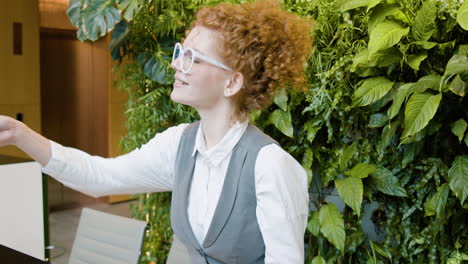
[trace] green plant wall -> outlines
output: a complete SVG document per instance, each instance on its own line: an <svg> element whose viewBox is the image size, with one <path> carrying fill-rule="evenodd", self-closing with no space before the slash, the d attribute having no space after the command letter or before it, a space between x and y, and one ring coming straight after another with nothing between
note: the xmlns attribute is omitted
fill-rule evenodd
<svg viewBox="0 0 468 264"><path fill-rule="evenodd" d="M274 104L263 111L252 113L251 120L275 139L302 164L308 173L311 211L305 238L306 263L461 263L468 260L467 226L468 166L467 98L468 68L468 2L453 0L335 0L283 0L284 8L301 16L317 20L315 49L308 62L306 73L309 81L305 92L298 92L290 87L283 87L275 97ZM158 132L177 124L197 120L197 114L193 110L169 101L173 71L169 68L173 44L182 38L197 9L222 2L211 0L199 1L87 0L71 0L68 15L78 30L80 40L95 40L112 30L111 55L120 63L115 69L120 75L117 86L128 91L130 96L127 106L127 125L130 131L122 140L123 149L129 151L146 142ZM141 195L137 206L133 208L134 217L149 221L151 226L146 235L142 263L165 263L172 236L169 220L170 193Z"/></svg>

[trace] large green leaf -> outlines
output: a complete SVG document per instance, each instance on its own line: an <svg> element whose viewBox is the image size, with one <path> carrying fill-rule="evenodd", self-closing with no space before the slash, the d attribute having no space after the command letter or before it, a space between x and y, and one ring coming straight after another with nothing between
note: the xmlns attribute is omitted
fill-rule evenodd
<svg viewBox="0 0 468 264"><path fill-rule="evenodd" d="M447 63L445 71L444 76L448 76L454 74L461 74L468 71L468 57L465 55L455 55L451 57L451 58Z"/></svg>
<svg viewBox="0 0 468 264"><path fill-rule="evenodd" d="M384 4L380 4L374 8L368 22L368 32L372 32L376 25L381 22L385 20L387 16L390 16L396 14L397 12L401 12L400 7L399 5L395 4L390 5Z"/></svg>
<svg viewBox="0 0 468 264"><path fill-rule="evenodd" d="M339 166L340 170L343 170L347 168L349 160L355 155L357 150L357 146L356 142L354 142L344 150L342 155L339 156Z"/></svg>
<svg viewBox="0 0 468 264"><path fill-rule="evenodd" d="M71 22L75 27L79 27L81 19L81 13L84 0L70 0L69 5L67 11L67 15L69 18Z"/></svg>
<svg viewBox="0 0 468 264"><path fill-rule="evenodd" d="M311 142L313 142L318 131L321 127L321 125L323 121L320 119L310 119L304 124L304 128L306 131L307 135L307 139Z"/></svg>
<svg viewBox="0 0 468 264"><path fill-rule="evenodd" d="M454 54L468 56L468 44L461 44L463 45L458 45Z"/></svg>
<svg viewBox="0 0 468 264"><path fill-rule="evenodd" d="M283 110L285 111L289 110L287 108L288 96L285 88L283 88L278 90L274 97L274 103L278 106Z"/></svg>
<svg viewBox="0 0 468 264"><path fill-rule="evenodd" d="M371 56L369 56L369 51L366 49L357 54L353 59L353 63L351 67L351 71L354 72L358 69L359 66L370 67L385 67L392 64L396 64L400 62L401 58L401 54L399 50L395 47L391 47L391 48L378 51Z"/></svg>
<svg viewBox="0 0 468 264"><path fill-rule="evenodd" d="M437 9L436 6L435 1L431 0L426 0L423 4L421 8L417 11L415 19L412 28L412 34L413 38L417 41L427 41L431 37L433 33L436 29L436 23L435 25L436 17L436 13Z"/></svg>
<svg viewBox="0 0 468 264"><path fill-rule="evenodd" d="M457 21L460 26L465 30L468 30L468 1L465 1L460 7L457 13Z"/></svg>
<svg viewBox="0 0 468 264"><path fill-rule="evenodd" d="M368 52L368 50L366 49L356 54L353 59L353 63L350 69L353 72L355 72L360 64L364 66L369 67Z"/></svg>
<svg viewBox="0 0 468 264"><path fill-rule="evenodd" d="M343 173L347 175L356 178L364 178L368 177L369 174L374 172L378 169L377 168L376 166L372 164L362 163L358 163L349 171Z"/></svg>
<svg viewBox="0 0 468 264"><path fill-rule="evenodd" d="M421 142L415 142L408 139L407 142L403 142L405 141L405 139L401 141L401 144L406 144L403 148L403 152L402 167L405 168L408 164L412 162L417 155L419 154L421 146ZM423 131L417 133L414 137L418 137L419 134L423 132Z"/></svg>
<svg viewBox="0 0 468 264"><path fill-rule="evenodd" d="M440 86L442 77L439 75L433 74L431 75L427 75L420 78L411 88L411 92L414 92L421 93L427 90L427 89L431 89L437 91L439 91Z"/></svg>
<svg viewBox="0 0 468 264"><path fill-rule="evenodd" d="M384 246L386 245L382 245L382 247L375 243L371 241L370 242L371 244L373 249L379 253L381 255L385 257L390 260L392 259L392 255L390 251Z"/></svg>
<svg viewBox="0 0 468 264"><path fill-rule="evenodd" d="M366 79L358 89L354 93L353 106L365 106L377 101L390 91L394 83L386 78L381 76L375 77Z"/></svg>
<svg viewBox="0 0 468 264"><path fill-rule="evenodd" d="M405 28L399 24L390 20L386 20L376 25L374 29L371 33L368 47L369 51L369 56L371 56L378 51L389 48L398 43L402 37L408 34L410 28Z"/></svg>
<svg viewBox="0 0 468 264"><path fill-rule="evenodd" d="M339 194L345 203L353 209L359 217L363 196L363 188L362 179L353 177L348 177L344 179L335 179L335 185L337 189Z"/></svg>
<svg viewBox="0 0 468 264"><path fill-rule="evenodd" d="M292 124L291 115L291 113L283 110L281 109L276 109L269 117L269 121L284 134L287 136L292 138L294 132Z"/></svg>
<svg viewBox="0 0 468 264"><path fill-rule="evenodd" d="M319 213L316 211L315 211L311 213L310 219L307 225L307 230L317 237L319 234L320 230Z"/></svg>
<svg viewBox="0 0 468 264"><path fill-rule="evenodd" d="M116 24L122 19L119 11L115 6L115 0L95 0L91 1L77 0L71 0L66 14L70 17L72 24L78 27L78 38L82 41L89 39L94 41L103 36L113 29Z"/></svg>
<svg viewBox="0 0 468 264"><path fill-rule="evenodd" d="M114 1L104 0L95 0L89 2L84 11L83 18L84 16L84 25L85 32L88 38L93 41L97 40L100 37L105 36L107 32L111 31L114 27L121 19L120 13L114 5Z"/></svg>
<svg viewBox="0 0 468 264"><path fill-rule="evenodd" d="M438 108L440 102L442 98L442 94L433 95L432 93L414 93L410 98L406 106L405 111L405 128L401 139L411 136L415 134L424 128L434 116Z"/></svg>
<svg viewBox="0 0 468 264"><path fill-rule="evenodd" d="M416 55L409 55L407 61L408 65L415 70L419 71L419 67L422 61L426 59L427 57L428 56L426 51L425 51L421 53Z"/></svg>
<svg viewBox="0 0 468 264"><path fill-rule="evenodd" d="M370 116L370 120L368 126L368 127L372 128L376 128L384 126L387 122L388 124L388 115L383 113L375 113Z"/></svg>
<svg viewBox="0 0 468 264"><path fill-rule="evenodd" d="M169 74L170 68L170 67L167 61L163 59L161 54L152 54L149 59L146 60L143 66L144 73L152 80L162 84L168 84L172 82L171 75Z"/></svg>
<svg viewBox="0 0 468 264"><path fill-rule="evenodd" d="M382 133L381 140L378 144L377 147L379 154L382 154L385 149L390 145L392 139L395 134L396 130L397 129L399 125L399 121L395 121L385 126Z"/></svg>
<svg viewBox="0 0 468 264"><path fill-rule="evenodd" d="M460 142L461 142L464 136L467 126L467 122L462 118L456 121L457 122L452 123L451 127L451 131L458 137L459 141Z"/></svg>
<svg viewBox="0 0 468 264"><path fill-rule="evenodd" d="M437 44L436 42L424 41L416 41L411 44L415 44L422 47L424 49L428 49L426 50L434 48Z"/></svg>
<svg viewBox="0 0 468 264"><path fill-rule="evenodd" d="M323 257L319 256L315 256L312 260L311 264L326 264L326 260Z"/></svg>
<svg viewBox="0 0 468 264"><path fill-rule="evenodd" d="M411 90L411 87L415 84L413 83L405 83L398 88L397 93L390 108L387 111L388 119L391 119L398 114L403 103L406 99L406 97L410 94Z"/></svg>
<svg viewBox="0 0 468 264"><path fill-rule="evenodd" d="M449 193L449 187L448 183L444 183L444 184L440 186L437 190L437 192L424 203L425 215L427 216L431 216L435 214L439 217L441 216L446 207Z"/></svg>
<svg viewBox="0 0 468 264"><path fill-rule="evenodd" d="M346 236L344 226L344 221L342 215L333 203L329 203L321 207L319 213L320 230L324 237L343 253L344 253L345 244L345 240Z"/></svg>
<svg viewBox="0 0 468 264"><path fill-rule="evenodd" d="M311 166L312 168L313 158L313 154L311 149L309 148L308 147L304 153L302 161L302 165L306 172L308 177L308 185L309 185L311 181L313 176Z"/></svg>
<svg viewBox="0 0 468 264"><path fill-rule="evenodd" d="M455 77L449 85L449 90L458 95L463 97L466 93L466 84L460 77L460 75L456 75Z"/></svg>
<svg viewBox="0 0 468 264"><path fill-rule="evenodd" d="M378 166L377 170L370 174L371 184L369 185L381 192L390 195L403 197L407 196L405 189L401 187L401 186L398 180L392 173L392 172L381 166Z"/></svg>
<svg viewBox="0 0 468 264"><path fill-rule="evenodd" d="M127 21L123 20L121 20L115 27L111 35L111 41L109 45L109 49L111 54L112 59L115 60L121 61L123 56L126 54L125 53L125 44L124 44L130 31L128 25ZM123 51L123 55L121 53L121 48Z"/></svg>
<svg viewBox="0 0 468 264"><path fill-rule="evenodd" d="M388 103L393 100L396 95L397 91L397 89L392 88L386 95L374 103L371 104L369 108L370 112L374 113L379 111L386 106L387 106ZM388 119L388 117L386 113L380 112L386 116L384 117L382 117ZM377 121L377 119L376 119L372 121Z"/></svg>
<svg viewBox="0 0 468 264"><path fill-rule="evenodd" d="M462 156L457 156L453 162L451 167L448 173L450 181L449 183L451 189L460 200L462 205L463 204L468 195L468 158L467 154Z"/></svg>
<svg viewBox="0 0 468 264"><path fill-rule="evenodd" d="M345 11L357 8L359 7L368 6L368 8L371 8L380 3L381 0L338 0L336 3L336 8L340 11Z"/></svg>
<svg viewBox="0 0 468 264"><path fill-rule="evenodd" d="M400 62L402 55L401 57L401 52L396 48L395 47L391 47L391 48L380 50L376 52L370 56L367 56L369 66L376 67L385 67L392 64L396 64ZM366 52L368 52L367 49Z"/></svg>

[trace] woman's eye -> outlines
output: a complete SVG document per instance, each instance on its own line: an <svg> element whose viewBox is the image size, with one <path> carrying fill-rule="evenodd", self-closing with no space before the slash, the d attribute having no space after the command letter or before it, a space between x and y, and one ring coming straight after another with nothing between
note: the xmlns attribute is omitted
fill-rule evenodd
<svg viewBox="0 0 468 264"><path fill-rule="evenodd" d="M199 64L200 62L200 60L199 59L195 59L194 62L195 63Z"/></svg>

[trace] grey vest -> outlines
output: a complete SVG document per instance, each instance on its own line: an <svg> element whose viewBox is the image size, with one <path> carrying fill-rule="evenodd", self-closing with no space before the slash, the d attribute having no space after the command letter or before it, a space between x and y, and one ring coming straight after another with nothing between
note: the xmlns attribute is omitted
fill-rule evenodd
<svg viewBox="0 0 468 264"><path fill-rule="evenodd" d="M192 154L199 122L195 122L187 127L182 136L179 146L176 161L174 186L172 194L171 220L174 233L187 247L192 264L207 264L234 263L251 264L264 263L265 251L265 245L258 224L256 215L255 164L258 152L264 146L276 142L257 128L249 124L245 132L233 150L220 196L212 221L202 245L198 243L189 224L188 211L188 199L196 158Z"/></svg>

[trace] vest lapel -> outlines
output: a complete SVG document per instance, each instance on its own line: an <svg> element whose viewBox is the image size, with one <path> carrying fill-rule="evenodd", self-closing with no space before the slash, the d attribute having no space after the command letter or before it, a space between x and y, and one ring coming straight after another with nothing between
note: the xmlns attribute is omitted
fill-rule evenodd
<svg viewBox="0 0 468 264"><path fill-rule="evenodd" d="M181 155L182 158L180 162L186 169L178 172L182 175L179 175L181 190L179 193L179 200L181 204L182 212L182 219L179 220L183 222L182 226L187 237L194 248L200 249L200 246L194 235L194 234L189 222L188 211L188 202L191 185L195 166L196 158L197 153L193 156L191 155L194 145L196 132L191 134L190 135L191 138L188 138L186 142L188 145L187 149L191 150ZM198 125L193 128L195 132L198 127Z"/></svg>
<svg viewBox="0 0 468 264"><path fill-rule="evenodd" d="M234 148L232 152L223 186L218 203L217 204L213 218L203 243L204 248L210 247L215 242L225 225L231 213L236 199L239 181L247 153L238 143Z"/></svg>

